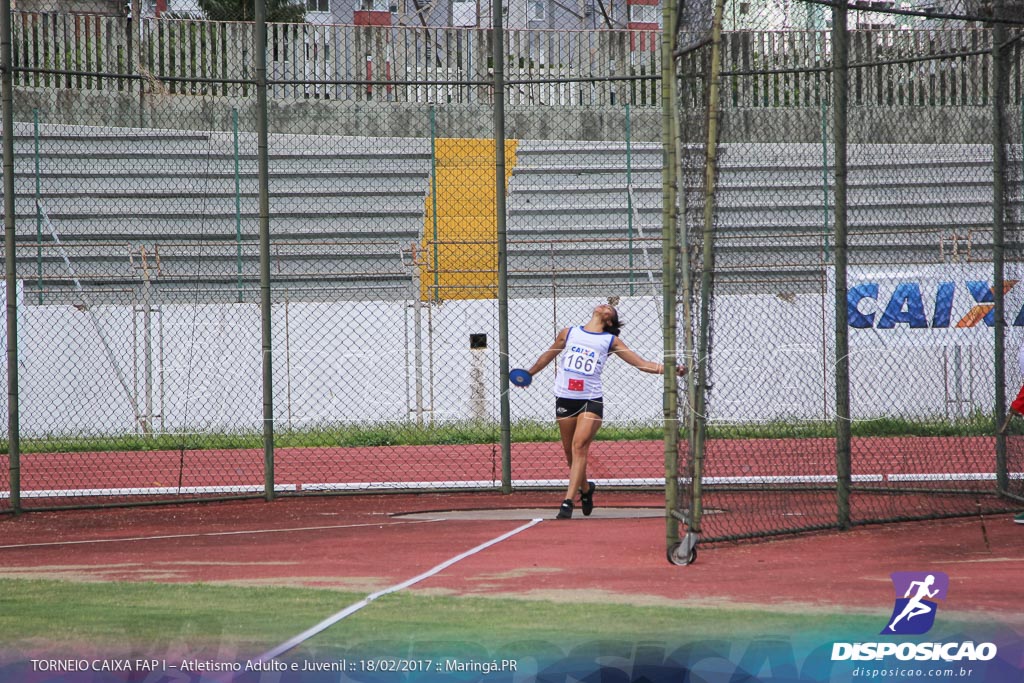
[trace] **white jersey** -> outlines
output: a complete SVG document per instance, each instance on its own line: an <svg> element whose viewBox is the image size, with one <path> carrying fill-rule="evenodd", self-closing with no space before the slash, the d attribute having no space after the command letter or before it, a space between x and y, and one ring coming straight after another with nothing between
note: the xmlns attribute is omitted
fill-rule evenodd
<svg viewBox="0 0 1024 683"><path fill-rule="evenodd" d="M590 332L580 327L571 327L568 332L565 348L556 366L555 396L561 398L594 399L603 397L601 375L615 336L609 333L598 333Z"/></svg>

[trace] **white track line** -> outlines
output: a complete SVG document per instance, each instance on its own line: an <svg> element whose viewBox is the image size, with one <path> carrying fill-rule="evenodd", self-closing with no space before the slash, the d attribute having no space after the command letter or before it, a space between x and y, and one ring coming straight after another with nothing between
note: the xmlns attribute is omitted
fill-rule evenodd
<svg viewBox="0 0 1024 683"><path fill-rule="evenodd" d="M997 477L995 473L921 473L919 474L892 474L888 475L888 481L895 481L914 482L919 481L985 481L996 480ZM1012 473L1008 473L1008 478L1012 480L1017 480L1024 479L1024 473Z"/></svg>
<svg viewBox="0 0 1024 683"><path fill-rule="evenodd" d="M163 487L69 489L23 489L20 494L22 499L63 497L142 496L201 494L205 495L255 493L263 492L265 487L258 485L241 486ZM359 491L364 492L406 490L469 489L485 489L497 487L501 482L493 480L449 480L398 482L318 482L276 485L275 492L320 491ZM705 476L703 482L707 484L795 484L832 483L837 480L836 475L745 475L741 476ZM898 474L869 473L852 475L852 480L856 482L906 481L973 481L997 478L994 473ZM606 478L594 480L606 487L662 486L665 482L664 478ZM564 487L565 479L518 479L512 481L513 487ZM0 490L0 500L10 499L10 490ZM1011 471L1009 479L1023 479L1024 474ZM691 484L691 478L680 477L681 484Z"/></svg>
<svg viewBox="0 0 1024 683"><path fill-rule="evenodd" d="M253 661L263 663L275 658L296 647L305 641L366 606L375 599L411 586L440 572L458 562L519 533L541 522L543 519L534 519L528 523L471 549L444 562L421 574L408 580L372 594L360 601L351 605L280 645L262 654Z"/></svg>
<svg viewBox="0 0 1024 683"><path fill-rule="evenodd" d="M374 527L445 521L441 519L430 519L393 522L381 522L357 524L333 525L275 529L264 529L184 534L163 535L98 539L31 543L10 545L0 545L0 550L37 547L126 542L208 537L235 536L242 535L325 530L349 528Z"/></svg>
<svg viewBox="0 0 1024 683"><path fill-rule="evenodd" d="M172 486L71 489L24 489L20 492L21 498L42 498L78 496L83 497L179 495L196 494L230 494L261 493L265 491L264 485L224 485L222 486L196 486L180 487ZM297 485L275 485L274 492L297 492ZM0 499L10 498L10 491L0 491Z"/></svg>

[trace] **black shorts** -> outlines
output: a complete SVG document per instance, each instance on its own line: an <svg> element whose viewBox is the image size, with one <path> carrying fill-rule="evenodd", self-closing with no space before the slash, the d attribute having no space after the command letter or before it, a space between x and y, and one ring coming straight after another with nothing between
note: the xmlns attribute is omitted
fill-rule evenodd
<svg viewBox="0 0 1024 683"><path fill-rule="evenodd" d="M603 398L585 399L579 399L556 397L556 418L564 418L577 416L583 412L594 413L598 418L603 418Z"/></svg>

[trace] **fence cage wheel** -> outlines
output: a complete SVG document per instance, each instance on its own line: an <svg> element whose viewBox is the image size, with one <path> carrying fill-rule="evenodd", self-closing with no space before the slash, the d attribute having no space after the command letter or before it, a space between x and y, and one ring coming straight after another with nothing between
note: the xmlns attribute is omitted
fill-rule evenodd
<svg viewBox="0 0 1024 683"><path fill-rule="evenodd" d="M672 565L683 566L694 563L697 558L697 534L691 532L686 534L682 540L667 547L667 559Z"/></svg>

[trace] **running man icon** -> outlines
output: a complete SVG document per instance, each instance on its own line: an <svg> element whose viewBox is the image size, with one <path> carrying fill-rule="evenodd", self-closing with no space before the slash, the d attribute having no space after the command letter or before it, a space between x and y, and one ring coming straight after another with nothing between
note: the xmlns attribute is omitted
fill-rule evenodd
<svg viewBox="0 0 1024 683"><path fill-rule="evenodd" d="M906 586L902 598L896 598L892 618L882 634L921 634L926 632L933 626L937 607L936 599L944 599L948 586L948 577L939 571L927 574L902 572L891 575L899 596L901 587Z"/></svg>
<svg viewBox="0 0 1024 683"><path fill-rule="evenodd" d="M924 597L933 598L939 593L938 589L933 591L929 590L935 581L934 575L928 574L924 581L912 581L903 598L910 598L903 610L896 619L889 624L888 629L895 632L895 625L904 618L908 621L914 617L934 611L934 606L921 602ZM910 594L916 589L915 594L911 599Z"/></svg>

